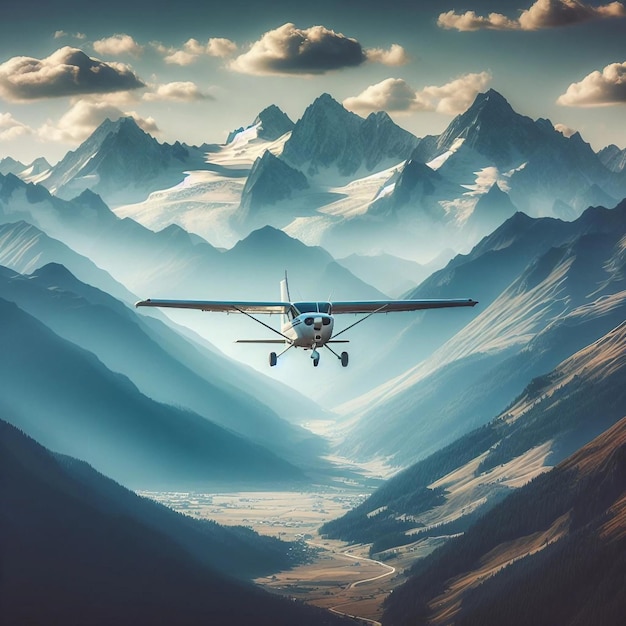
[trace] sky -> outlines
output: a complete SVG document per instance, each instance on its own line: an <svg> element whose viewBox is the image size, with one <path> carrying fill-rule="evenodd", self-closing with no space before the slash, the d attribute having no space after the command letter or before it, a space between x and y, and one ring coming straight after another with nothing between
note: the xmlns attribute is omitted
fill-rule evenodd
<svg viewBox="0 0 626 626"><path fill-rule="evenodd" d="M53 164L86 139L104 119L130 115L160 142L224 143L230 130L251 124L260 111L274 103L296 122L317 96L327 92L347 108L364 117L376 110L386 110L396 123L419 137L442 132L454 117L468 108L477 94L491 88L500 92L518 112L533 118L547 118L567 135L577 130L596 151L610 144L626 149L626 1L538 0L316 0L312 2L231 0L103 0L99 4L73 0L2 2L0 25L0 159L9 156L26 164L43 155Z"/></svg>

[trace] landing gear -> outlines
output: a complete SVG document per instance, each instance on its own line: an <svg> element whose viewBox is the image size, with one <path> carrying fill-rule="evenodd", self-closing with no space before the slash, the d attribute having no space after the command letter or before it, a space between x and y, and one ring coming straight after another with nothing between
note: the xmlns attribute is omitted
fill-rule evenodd
<svg viewBox="0 0 626 626"><path fill-rule="evenodd" d="M269 363L270 367L276 366L277 362L277 355L275 352L271 352L269 355Z"/></svg>
<svg viewBox="0 0 626 626"><path fill-rule="evenodd" d="M315 349L313 349L311 356L311 358L313 362L313 366L316 367L319 365L320 356L319 352Z"/></svg>
<svg viewBox="0 0 626 626"><path fill-rule="evenodd" d="M347 352L346 353L345 351L341 353L340 359L342 367L347 367L348 365L349 360L349 356Z"/></svg>

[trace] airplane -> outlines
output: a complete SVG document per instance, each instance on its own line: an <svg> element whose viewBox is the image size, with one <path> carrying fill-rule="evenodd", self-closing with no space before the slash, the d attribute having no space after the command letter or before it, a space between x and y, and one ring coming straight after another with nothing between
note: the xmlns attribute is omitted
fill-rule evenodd
<svg viewBox="0 0 626 626"><path fill-rule="evenodd" d="M135 307L152 307L190 309L218 312L239 313L247 316L281 337L280 339L238 340L237 343L282 344L286 348L279 353L269 352L269 366L276 366L278 359L293 347L311 351L313 366L318 367L320 359L319 348L326 348L341 362L342 367L347 367L349 360L348 352L343 351L339 354L332 349L329 344L338 344L349 343L349 340L337 340L339 336L375 314L384 313L455 307L474 307L478 302L471 299L452 299L337 301L321 301L295 302L291 300L286 272L285 277L280 283L281 301L218 301L164 300L148 299L136 302ZM366 314L354 323L336 333L334 331L335 316L339 314ZM281 332L253 316L252 314L280 314L282 319Z"/></svg>

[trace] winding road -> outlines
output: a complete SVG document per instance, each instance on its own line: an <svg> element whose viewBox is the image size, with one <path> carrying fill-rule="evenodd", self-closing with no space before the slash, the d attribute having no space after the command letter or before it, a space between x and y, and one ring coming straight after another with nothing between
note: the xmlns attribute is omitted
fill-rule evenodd
<svg viewBox="0 0 626 626"><path fill-rule="evenodd" d="M364 561L378 565L388 570L377 576L364 579L353 582L346 589L353 589L359 586L391 576L396 572L396 568L379 561L369 558L351 554L347 551L337 551L323 545L314 543L309 541L308 544L314 547L321 548L343 557L357 561ZM342 607L354 604L354 601L348 601L329 608L330 611L336 614L352 618L356 618L360 620L376 626L382 626L381 622L338 610Z"/></svg>

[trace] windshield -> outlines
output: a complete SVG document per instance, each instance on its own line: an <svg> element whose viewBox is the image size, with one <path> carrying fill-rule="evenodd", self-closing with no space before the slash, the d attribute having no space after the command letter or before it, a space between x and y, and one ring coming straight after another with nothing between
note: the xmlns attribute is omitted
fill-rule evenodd
<svg viewBox="0 0 626 626"><path fill-rule="evenodd" d="M331 306L329 302L296 302L292 304L297 310L299 314L306 313L313 313L317 312L326 314L330 314L330 306Z"/></svg>

